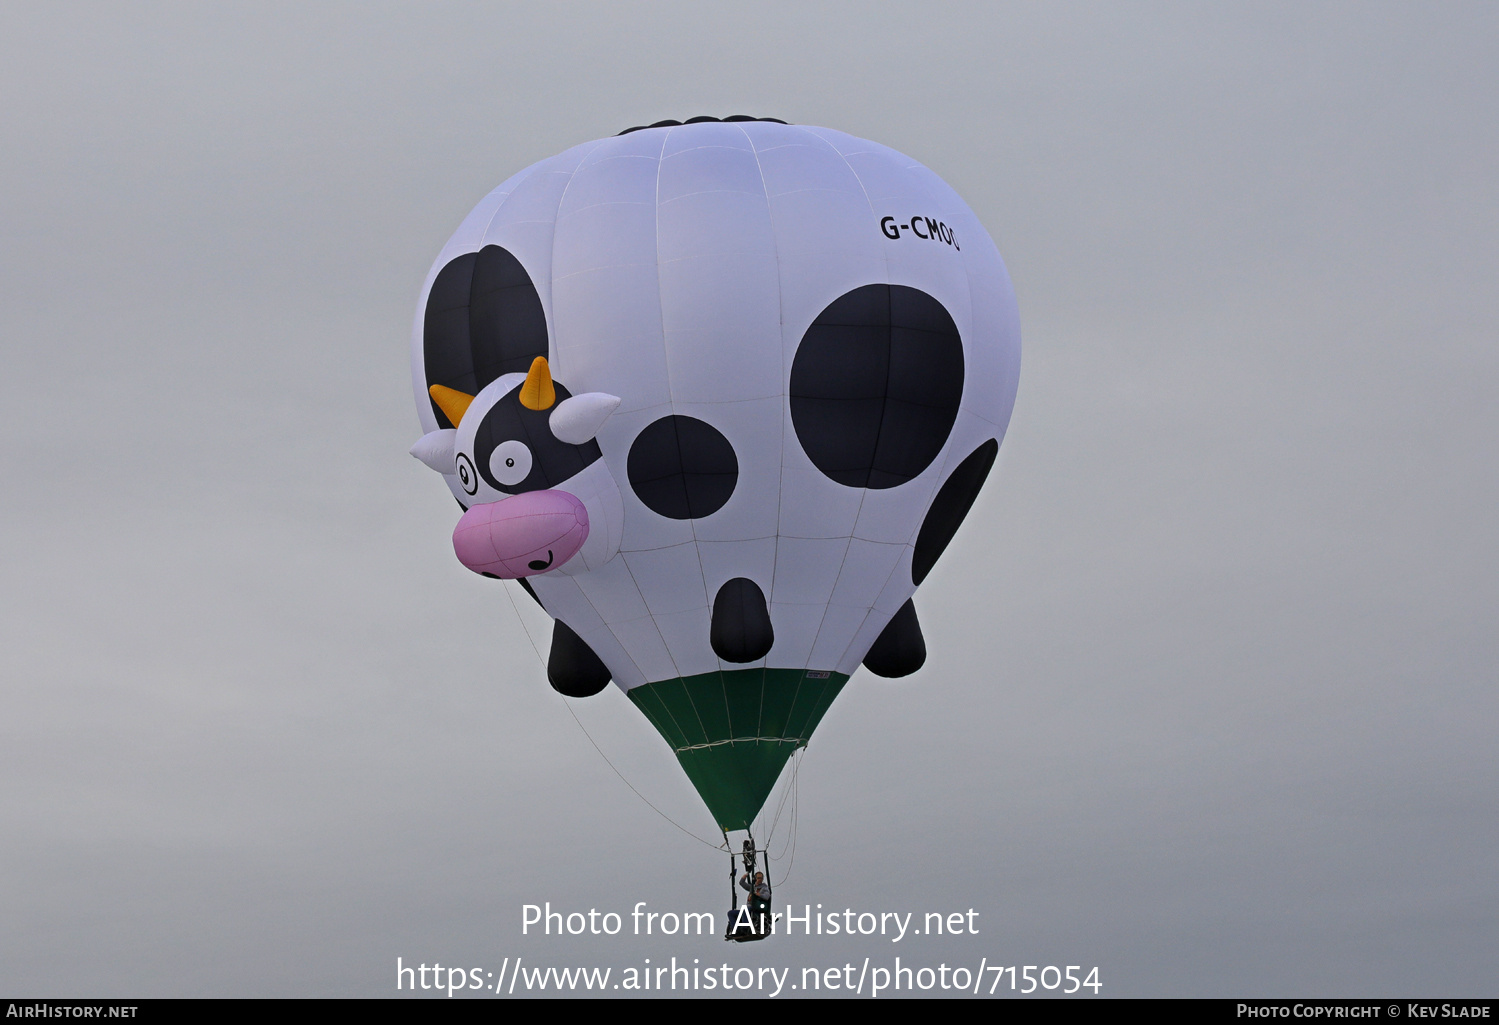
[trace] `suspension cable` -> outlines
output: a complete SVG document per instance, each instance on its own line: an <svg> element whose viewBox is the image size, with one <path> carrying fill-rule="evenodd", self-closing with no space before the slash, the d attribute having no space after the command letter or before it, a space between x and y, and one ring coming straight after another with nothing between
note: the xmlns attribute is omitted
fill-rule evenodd
<svg viewBox="0 0 1499 1025"><path fill-rule="evenodd" d="M633 785L605 754L576 715L566 697L558 693L558 698L562 700L574 722L600 756L626 786L644 803L669 823L682 832L702 844L716 850L721 848L698 836L672 819L658 808L637 789ZM542 656L516 604L511 588L505 585L504 590L545 676L546 670L546 661Z"/></svg>

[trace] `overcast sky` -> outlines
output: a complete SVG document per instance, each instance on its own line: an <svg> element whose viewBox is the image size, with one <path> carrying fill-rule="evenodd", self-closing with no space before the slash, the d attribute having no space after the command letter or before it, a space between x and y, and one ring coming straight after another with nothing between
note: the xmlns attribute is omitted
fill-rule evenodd
<svg viewBox="0 0 1499 1025"><path fill-rule="evenodd" d="M1499 990L1499 726L1496 527L1499 354L1499 10L1486 4L906 4L8 5L0 12L0 480L0 996L395 995L396 960L498 971L503 959L623 968L668 960L788 967L1017 964L1098 966L1104 995L1494 996ZM674 823L709 840L715 827L660 737L616 689L569 707L544 682L546 620L452 558L452 498L406 450L418 436L407 353L422 276L468 209L511 173L575 144L663 118L740 113L835 128L901 149L947 179L990 229L1016 283L1024 340L1019 399L995 472L959 537L917 594L931 658L901 682L855 675L799 760L793 862L790 798L772 841L777 902L876 912L978 911L976 937L782 937L750 946L704 938L521 936L521 909L723 911L729 865L632 794L592 744Z"/></svg>

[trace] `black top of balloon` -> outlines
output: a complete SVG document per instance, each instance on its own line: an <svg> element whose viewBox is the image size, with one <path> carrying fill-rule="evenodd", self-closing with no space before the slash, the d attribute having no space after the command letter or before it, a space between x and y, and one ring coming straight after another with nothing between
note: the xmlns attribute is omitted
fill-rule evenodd
<svg viewBox="0 0 1499 1025"><path fill-rule="evenodd" d="M698 116L682 121L668 119L656 122L652 124L630 127L617 134L622 135L650 128L673 127L689 124L712 122L719 123L756 121L783 124L788 123L780 119L767 117L755 117L747 115L732 115L722 118L710 116Z"/></svg>

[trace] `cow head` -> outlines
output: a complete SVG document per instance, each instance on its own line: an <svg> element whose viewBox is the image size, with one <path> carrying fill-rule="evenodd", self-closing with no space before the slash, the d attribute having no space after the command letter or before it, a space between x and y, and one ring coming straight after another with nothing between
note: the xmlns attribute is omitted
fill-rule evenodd
<svg viewBox="0 0 1499 1025"><path fill-rule="evenodd" d="M435 384L429 389L433 399L456 428L430 432L413 446L411 454L440 473L454 475L468 500L453 536L455 552L464 566L484 575L511 579L558 571L570 575L596 569L618 554L623 525L623 506L618 487L602 457L595 435L622 400L599 391L574 396L552 379L546 359L537 356L527 374L502 375L473 396Z"/></svg>

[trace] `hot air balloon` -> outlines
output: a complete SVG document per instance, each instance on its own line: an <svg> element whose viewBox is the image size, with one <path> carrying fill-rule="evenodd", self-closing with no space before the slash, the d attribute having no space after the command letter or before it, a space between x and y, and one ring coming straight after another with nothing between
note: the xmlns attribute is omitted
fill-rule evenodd
<svg viewBox="0 0 1499 1025"><path fill-rule="evenodd" d="M997 249L973 213L933 171L889 148L829 129L735 116L661 123L577 146L515 174L481 201L442 249L424 285L413 331L412 371L423 435L412 453L441 474L463 510L452 537L457 558L476 573L519 581L554 620L547 675L557 691L576 697L599 693L611 679L661 733L723 831L749 829L792 751L804 745L859 665L888 678L915 672L927 653L912 596L956 532L992 467L1016 397L1021 342L1014 293Z"/></svg>

